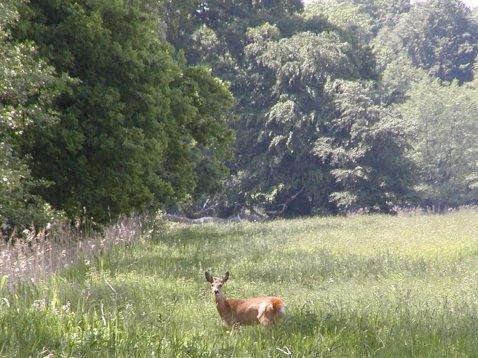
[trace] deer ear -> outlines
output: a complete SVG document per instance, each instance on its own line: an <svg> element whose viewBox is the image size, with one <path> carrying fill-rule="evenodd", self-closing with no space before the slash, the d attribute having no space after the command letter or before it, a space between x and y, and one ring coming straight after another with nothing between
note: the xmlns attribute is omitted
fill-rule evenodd
<svg viewBox="0 0 478 358"><path fill-rule="evenodd" d="M229 271L227 271L223 277L223 282L226 282L228 280L229 276Z"/></svg>
<svg viewBox="0 0 478 358"><path fill-rule="evenodd" d="M211 283L213 283L213 278L210 273L206 271L205 274L206 280Z"/></svg>

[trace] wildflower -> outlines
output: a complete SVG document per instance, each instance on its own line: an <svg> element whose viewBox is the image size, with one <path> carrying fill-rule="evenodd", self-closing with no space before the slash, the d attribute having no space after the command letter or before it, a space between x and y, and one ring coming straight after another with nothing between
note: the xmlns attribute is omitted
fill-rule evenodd
<svg viewBox="0 0 478 358"><path fill-rule="evenodd" d="M45 310L46 306L46 301L43 299L39 299L41 300L35 300L32 305L32 308L39 311L44 310Z"/></svg>
<svg viewBox="0 0 478 358"><path fill-rule="evenodd" d="M62 305L62 310L64 313L68 313L70 312L71 304L70 306L70 301L66 301L68 302L64 305Z"/></svg>

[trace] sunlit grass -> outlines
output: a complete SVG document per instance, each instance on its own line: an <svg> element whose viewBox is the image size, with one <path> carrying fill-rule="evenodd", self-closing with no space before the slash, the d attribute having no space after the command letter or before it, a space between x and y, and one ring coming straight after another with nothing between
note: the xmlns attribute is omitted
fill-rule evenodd
<svg viewBox="0 0 478 358"><path fill-rule="evenodd" d="M0 355L16 357L72 356L77 357L144 357L148 356L195 357L303 356L362 357L367 355L389 357L462 357L478 356L476 334L478 327L478 211L466 211L439 216L419 215L406 217L358 216L347 218L318 218L262 223L192 226L169 225L148 239L115 247L90 260L82 260L66 272L52 276L51 280L18 287L15 291L2 288L0 306ZM287 317L273 328L247 327L233 334L223 327L218 317L204 277L205 269L220 275L229 269L231 277L225 288L226 296L233 298L270 294L281 296L287 302Z"/></svg>

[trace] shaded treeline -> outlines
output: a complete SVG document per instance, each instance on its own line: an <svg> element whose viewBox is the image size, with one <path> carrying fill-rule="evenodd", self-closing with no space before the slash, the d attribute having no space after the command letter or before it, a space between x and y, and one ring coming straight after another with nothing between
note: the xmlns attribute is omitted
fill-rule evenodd
<svg viewBox="0 0 478 358"><path fill-rule="evenodd" d="M408 1L338 0L304 6L299 0L261 1L167 1L83 0L79 1L9 0L0 4L0 182L2 230L8 235L16 227L44 225L55 217L86 220L99 224L113 222L122 214L174 206L195 211L194 202L214 215L228 216L253 209L267 216L306 215L358 210L389 212L398 206L422 204L437 208L478 203L478 147L476 62L478 29L477 13L456 0L435 0L413 5Z"/></svg>

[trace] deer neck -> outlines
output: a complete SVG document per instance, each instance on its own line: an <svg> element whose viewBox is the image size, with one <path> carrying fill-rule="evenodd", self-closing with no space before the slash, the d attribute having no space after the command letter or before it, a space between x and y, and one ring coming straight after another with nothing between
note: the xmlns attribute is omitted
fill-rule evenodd
<svg viewBox="0 0 478 358"><path fill-rule="evenodd" d="M232 320L233 320L231 307L225 298L224 294L222 292L216 295L215 294L216 307L219 314L222 320L229 325L233 323Z"/></svg>

